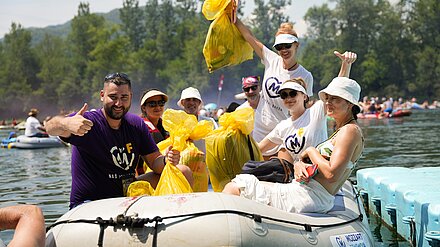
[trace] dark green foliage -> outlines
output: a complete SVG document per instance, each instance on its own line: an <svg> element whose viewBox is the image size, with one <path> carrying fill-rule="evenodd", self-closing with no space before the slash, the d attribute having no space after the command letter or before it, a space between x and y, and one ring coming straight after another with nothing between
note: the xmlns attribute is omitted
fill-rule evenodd
<svg viewBox="0 0 440 247"><path fill-rule="evenodd" d="M148 88L155 87L168 93L171 101L169 107L176 108L175 102L179 99L181 90L189 86L198 87L206 104L217 101L217 87L220 76L224 74L224 83L219 105L227 106L233 99L233 95L241 91L241 78L250 75L263 75L264 69L258 57L237 66L224 68L209 75L202 51L209 23L200 12L203 1L195 0L148 0L144 3L137 0L123 0L121 8L105 14L90 13L89 3L79 3L77 15L70 21L61 25L44 28L23 29L20 24L12 23L10 32L0 42L0 116L22 118L31 107L39 107L43 116L55 114L62 110L77 110L87 101L91 108L100 107L99 94L104 76L111 72L126 72L133 80L134 104L136 110L141 92ZM313 74L315 80L314 91L321 89L338 73L339 61L333 54L334 50L343 51L352 50L358 53L358 61L354 64L351 75L362 85L362 96L418 97L419 101L426 99L431 101L440 97L440 3L436 0L402 0L393 6L387 0L333 0L335 8L324 5L310 8L304 18L309 27L306 37L300 37L299 61ZM257 38L270 48L280 23L289 21L284 9L294 1L284 0L268 1L254 0L255 8L251 18L241 19L250 27ZM242 15L241 5L238 14Z"/></svg>
<svg viewBox="0 0 440 247"><path fill-rule="evenodd" d="M402 97L406 98L417 97L421 103L424 100L434 100L440 98L439 89L440 33L440 18L438 14L440 10L440 3L436 0L421 0L411 1L401 0L397 5L391 5L387 0L335 0L336 5L333 10L326 5L310 8L304 18L309 25L308 36L309 42L302 56L303 65L312 71L315 81L319 85L318 89L323 87L336 75L339 59L332 55L333 49L342 52L346 50L355 51L358 55L358 59L353 67L351 76L362 85L362 96L384 96L397 98Z"/></svg>

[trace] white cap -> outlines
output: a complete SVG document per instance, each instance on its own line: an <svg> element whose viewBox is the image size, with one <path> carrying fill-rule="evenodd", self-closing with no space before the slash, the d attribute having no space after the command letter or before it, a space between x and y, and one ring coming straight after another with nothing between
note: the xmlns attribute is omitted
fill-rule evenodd
<svg viewBox="0 0 440 247"><path fill-rule="evenodd" d="M203 105L203 100L202 102L201 96L199 92L196 88L190 87L188 87L182 91L180 100L176 104L182 108L184 108L181 102L184 99L195 98L200 100L201 101L201 105Z"/></svg>
<svg viewBox="0 0 440 247"><path fill-rule="evenodd" d="M319 92L319 98L325 102L325 94L327 94L340 97L348 101L358 107L360 112L361 108L359 104L359 100L361 88L357 82L353 80L346 77L335 77L330 83L327 87Z"/></svg>
<svg viewBox="0 0 440 247"><path fill-rule="evenodd" d="M275 37L275 41L273 47L274 47L279 44L290 44L295 42L299 42L298 38L296 36L289 34L280 34Z"/></svg>
<svg viewBox="0 0 440 247"><path fill-rule="evenodd" d="M278 92L280 92L285 89L290 89L298 91L303 93L307 95L305 88L299 84L295 82L291 81L287 81L283 83L279 89Z"/></svg>

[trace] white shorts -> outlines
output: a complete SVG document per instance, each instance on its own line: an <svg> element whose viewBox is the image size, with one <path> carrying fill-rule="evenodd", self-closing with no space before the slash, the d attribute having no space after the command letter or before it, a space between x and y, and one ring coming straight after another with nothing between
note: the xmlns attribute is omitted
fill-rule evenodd
<svg viewBox="0 0 440 247"><path fill-rule="evenodd" d="M319 213L326 213L334 206L334 196L329 193L320 183L313 179L312 178L308 184L301 184L295 181L287 184L279 183L274 183L259 181L254 175L246 174L238 174L232 181L236 183L240 190L240 196L253 200L263 204L269 205L288 212L297 213L304 213L308 212Z"/></svg>

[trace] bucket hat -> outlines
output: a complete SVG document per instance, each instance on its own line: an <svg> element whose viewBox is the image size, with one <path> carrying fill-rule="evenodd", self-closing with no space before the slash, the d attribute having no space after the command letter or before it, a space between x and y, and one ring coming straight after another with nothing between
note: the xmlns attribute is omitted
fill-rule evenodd
<svg viewBox="0 0 440 247"><path fill-rule="evenodd" d="M182 104L182 100L184 99L195 98L201 101L201 104L199 105L203 105L203 101L201 97L200 93L197 89L192 87L187 87L189 88L184 89L181 94L181 97L177 103L177 105L181 107L181 108L185 108L184 107Z"/></svg>
<svg viewBox="0 0 440 247"><path fill-rule="evenodd" d="M323 101L325 101L325 94L327 94L340 97L348 101L357 107L359 111L362 109L359 104L359 100L361 89L358 83L354 80L350 79L346 77L335 77L330 83L327 87L319 92L319 98Z"/></svg>

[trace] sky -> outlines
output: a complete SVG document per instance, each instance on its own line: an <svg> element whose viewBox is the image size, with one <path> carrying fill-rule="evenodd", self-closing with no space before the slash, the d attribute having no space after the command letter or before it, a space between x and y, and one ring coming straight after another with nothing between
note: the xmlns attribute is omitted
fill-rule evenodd
<svg viewBox="0 0 440 247"><path fill-rule="evenodd" d="M72 19L77 13L78 7L80 2L88 2L92 13L105 13L117 8L122 8L123 0L0 0L0 38L10 31L11 23L13 22L21 24L24 28L35 27L46 27L46 26L62 24ZM306 25L302 19L308 9L314 5L320 6L324 3L328 3L328 0L292 0L292 5L287 8L287 13L289 13L290 21L295 23L295 28L300 38L306 31ZM245 13L245 17L253 8L253 0L246 0ZM140 5L145 5L146 0L139 0Z"/></svg>

